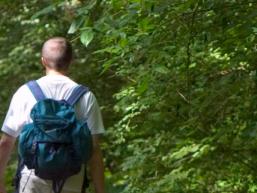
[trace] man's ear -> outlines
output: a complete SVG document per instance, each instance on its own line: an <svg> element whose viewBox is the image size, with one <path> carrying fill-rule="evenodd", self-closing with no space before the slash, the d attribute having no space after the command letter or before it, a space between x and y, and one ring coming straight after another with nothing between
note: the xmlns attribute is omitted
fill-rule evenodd
<svg viewBox="0 0 257 193"><path fill-rule="evenodd" d="M47 62L45 58L43 57L41 57L41 62L44 68L48 67L47 66Z"/></svg>

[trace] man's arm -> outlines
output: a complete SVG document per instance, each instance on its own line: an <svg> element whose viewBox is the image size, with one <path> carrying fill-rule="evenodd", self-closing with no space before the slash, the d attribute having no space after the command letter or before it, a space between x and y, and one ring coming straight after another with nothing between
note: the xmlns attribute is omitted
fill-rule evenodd
<svg viewBox="0 0 257 193"><path fill-rule="evenodd" d="M7 164L7 163L9 159L13 148L16 140L17 139L13 137L3 133L2 137L0 141L0 193L6 193L4 183L4 174Z"/></svg>
<svg viewBox="0 0 257 193"><path fill-rule="evenodd" d="M89 162L90 171L92 178L93 183L95 191L95 193L105 193L104 184L104 167L102 153L100 147L100 142L99 135L93 135L93 152L92 157Z"/></svg>

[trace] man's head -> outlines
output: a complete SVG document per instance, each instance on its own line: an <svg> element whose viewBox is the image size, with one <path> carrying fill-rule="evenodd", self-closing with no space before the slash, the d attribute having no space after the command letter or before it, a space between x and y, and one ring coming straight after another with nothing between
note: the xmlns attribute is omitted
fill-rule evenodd
<svg viewBox="0 0 257 193"><path fill-rule="evenodd" d="M60 37L55 37L46 41L43 46L41 56L42 63L46 68L48 70L54 70L60 72L66 72L68 69L72 59L72 47L70 43L64 38Z"/></svg>

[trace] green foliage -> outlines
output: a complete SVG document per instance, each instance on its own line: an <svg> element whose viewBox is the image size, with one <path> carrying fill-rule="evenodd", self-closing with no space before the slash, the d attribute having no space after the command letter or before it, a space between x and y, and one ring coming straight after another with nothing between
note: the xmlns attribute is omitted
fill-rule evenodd
<svg viewBox="0 0 257 193"><path fill-rule="evenodd" d="M94 36L94 31L93 33L92 29L87 29L83 31L80 37L81 43L85 45L87 47L92 40L93 40Z"/></svg>
<svg viewBox="0 0 257 193"><path fill-rule="evenodd" d="M256 169L256 124L257 103L256 80L256 44L257 24L256 3L248 1L175 0L129 0L125 1L111 0L97 0L85 1L74 0L70 1L33 1L20 3L16 6L12 3L1 4L2 15L0 33L3 34L0 39L2 45L0 55L0 75L2 82L1 100L4 101L4 108L0 111L3 117L10 95L24 81L39 76L41 68L39 64L40 57L39 52L42 42L50 36L63 35L72 41L77 58L76 63L70 71L75 80L90 86L97 95L103 111L107 130L106 141L103 146L106 160L107 185L109 192L132 193L211 192L209 193L256 192L257 188ZM12 15L7 11L13 9Z"/></svg>

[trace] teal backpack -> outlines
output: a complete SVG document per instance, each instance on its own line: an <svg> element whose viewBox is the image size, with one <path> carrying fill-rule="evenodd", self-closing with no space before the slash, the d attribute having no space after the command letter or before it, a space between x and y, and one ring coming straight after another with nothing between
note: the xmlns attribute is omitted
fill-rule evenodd
<svg viewBox="0 0 257 193"><path fill-rule="evenodd" d="M33 122L24 126L19 138L18 150L20 159L18 170L17 169L16 181L17 191L19 188L18 183L19 185L20 172L25 164L28 169L34 169L37 176L43 179L52 180L54 193L60 193L66 179L71 176L76 174L81 170L82 164L85 164L89 160L92 153L92 137L86 122L82 123L77 120L75 115L74 106L79 99L88 91L88 88L80 85L74 89L70 97L66 100L57 100L46 98L36 81L31 81L27 83L27 85L33 94L37 102L33 107L30 115ZM87 185L86 172L85 173L81 192L84 193Z"/></svg>

